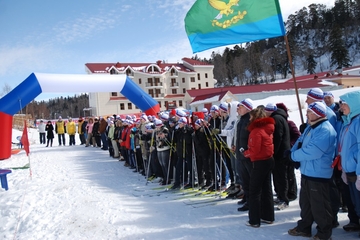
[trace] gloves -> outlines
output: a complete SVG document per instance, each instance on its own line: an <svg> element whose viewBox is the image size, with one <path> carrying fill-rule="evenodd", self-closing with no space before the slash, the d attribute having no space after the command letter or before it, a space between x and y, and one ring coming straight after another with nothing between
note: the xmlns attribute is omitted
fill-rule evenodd
<svg viewBox="0 0 360 240"><path fill-rule="evenodd" d="M348 183L346 174L343 170L342 173L341 177L344 183L347 184L348 184Z"/></svg>
<svg viewBox="0 0 360 240"><path fill-rule="evenodd" d="M300 125L299 130L301 134L304 133L305 130L307 126L307 123L304 123Z"/></svg>
<svg viewBox="0 0 360 240"><path fill-rule="evenodd" d="M284 159L285 158L289 158L287 157L291 158L291 150L289 149L287 150L285 150L283 154Z"/></svg>
<svg viewBox="0 0 360 240"><path fill-rule="evenodd" d="M300 167L300 162L296 162L292 161L293 165L295 169L299 169Z"/></svg>
<svg viewBox="0 0 360 240"><path fill-rule="evenodd" d="M244 152L244 148L241 147L239 150L242 154Z"/></svg>
<svg viewBox="0 0 360 240"><path fill-rule="evenodd" d="M216 129L212 129L212 133L215 134L219 134L220 132L220 130L215 128Z"/></svg>
<svg viewBox="0 0 360 240"><path fill-rule="evenodd" d="M358 175L357 178L356 183L355 181L356 188L359 192L360 190L360 175Z"/></svg>

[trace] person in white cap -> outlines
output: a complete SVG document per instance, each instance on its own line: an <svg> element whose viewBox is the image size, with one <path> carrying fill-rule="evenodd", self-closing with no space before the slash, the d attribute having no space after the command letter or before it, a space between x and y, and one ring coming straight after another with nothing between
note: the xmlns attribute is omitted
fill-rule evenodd
<svg viewBox="0 0 360 240"><path fill-rule="evenodd" d="M332 92L328 91L329 92L324 92L324 101L326 105L330 108L336 113L338 112L340 108L340 105L337 101L336 103L333 95Z"/></svg>
<svg viewBox="0 0 360 240"><path fill-rule="evenodd" d="M219 140L218 134L221 134L221 124L220 111L219 106L215 105L212 105L210 109L210 115L211 117L208 122L209 124L208 128L211 132L212 135L208 137L212 140L212 145L211 147L213 152L210 155L210 168L212 169L212 173L213 185L208 188L208 191L213 191L216 189L220 189L220 184L222 185L225 184L225 167L221 168L223 169L221 176L220 183L216 180L215 173L215 166L217 166L216 169L220 170L220 164L222 164L219 153L221 147L221 143Z"/></svg>
<svg viewBox="0 0 360 240"><path fill-rule="evenodd" d="M59 116L58 120L55 125L55 132L58 136L58 142L60 147L63 143L63 146L65 146L65 134L66 132L65 123L62 118L63 117Z"/></svg>
<svg viewBox="0 0 360 240"><path fill-rule="evenodd" d="M176 148L177 156L176 169L174 181L174 185L170 188L173 190L179 189L182 183L185 188L192 186L192 173L191 169L192 165L192 136L193 130L188 124L186 117L180 117L178 121L178 128L175 132L174 138L176 141ZM186 182L188 178L187 172L191 171L189 176L190 182ZM183 172L184 167L186 169L184 173ZM181 178L184 177L184 179Z"/></svg>
<svg viewBox="0 0 360 240"><path fill-rule="evenodd" d="M295 236L312 237L312 225L314 221L317 225L317 232L312 239L331 239L333 225L332 224L333 219L329 193L330 181L333 173L332 164L336 146L336 139L337 135L335 130L326 117L326 107L324 103L320 102L314 102L308 105L307 114L309 124L306 128L304 134L301 135L292 148L289 156L291 160L300 163L301 181L300 199L299 202L301 211L300 213L301 219L297 222L297 226L287 231L290 236Z"/></svg>
<svg viewBox="0 0 360 240"><path fill-rule="evenodd" d="M237 203L242 206L238 208L238 211L249 211L248 202L249 192L250 176L252 169L252 164L249 158L245 157L239 150L244 148L244 151L248 149L248 141L249 135L248 126L250 122L250 116L249 112L255 108L254 103L250 98L246 98L240 102L237 106L238 119L235 125L234 136L232 142L232 149L236 156L237 161L236 162L235 170L240 177L240 181L241 187L244 193L242 200ZM238 196L241 197L241 195Z"/></svg>
<svg viewBox="0 0 360 240"><path fill-rule="evenodd" d="M69 121L66 126L66 132L68 133L69 137L69 146L75 145L75 141L76 127L75 122L71 119L73 118L69 117L68 120Z"/></svg>
<svg viewBox="0 0 360 240"><path fill-rule="evenodd" d="M46 131L45 130L46 125L43 120L44 119L40 119L40 122L37 128L38 128L39 136L40 144L44 144L46 143L45 136Z"/></svg>
<svg viewBox="0 0 360 240"><path fill-rule="evenodd" d="M231 109L231 104L226 102L222 102L219 106L221 123L221 134L219 134L220 138L220 142L222 147L222 156L225 161L227 170L228 170L230 179L230 187L226 189L227 192L232 191L235 189L235 177L232 164L231 158L232 152L230 151L231 147L231 141L230 138L232 139L231 131L229 131L230 128L233 129L234 120L230 118L229 110ZM239 188L237 192L232 194L236 194L236 193L241 190ZM227 137L229 133L231 135L228 137ZM228 144L228 139L229 137L229 142L230 144Z"/></svg>
<svg viewBox="0 0 360 240"><path fill-rule="evenodd" d="M316 102L323 102L324 98L324 94L322 90L319 88L311 88L307 94L307 98L305 102L309 105L310 104ZM327 118L334 128L336 129L337 119L336 115L332 109L326 106L326 114ZM307 123L305 123L300 126L300 132L303 132L305 128Z"/></svg>

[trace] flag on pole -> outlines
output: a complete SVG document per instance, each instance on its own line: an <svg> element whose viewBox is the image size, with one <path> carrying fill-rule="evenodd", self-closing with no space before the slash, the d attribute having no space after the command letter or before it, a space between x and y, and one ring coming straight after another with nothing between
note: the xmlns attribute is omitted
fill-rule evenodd
<svg viewBox="0 0 360 240"><path fill-rule="evenodd" d="M30 152L29 145L28 135L27 126L26 120L24 120L24 126L23 133L21 139L21 143L24 147L24 149L27 155L28 156Z"/></svg>
<svg viewBox="0 0 360 240"><path fill-rule="evenodd" d="M188 12L185 18L185 29L189 39L193 52L194 53L217 47L223 46L231 44L236 44L277 37L286 35L280 7L278 0L197 0Z"/></svg>

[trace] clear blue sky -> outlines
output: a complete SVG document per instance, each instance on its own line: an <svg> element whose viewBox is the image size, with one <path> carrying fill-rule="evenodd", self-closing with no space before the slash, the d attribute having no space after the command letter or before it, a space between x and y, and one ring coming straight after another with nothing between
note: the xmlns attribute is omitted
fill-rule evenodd
<svg viewBox="0 0 360 240"><path fill-rule="evenodd" d="M155 62L159 60L165 60L169 62L181 61L182 57L189 57L193 56L184 28L184 16L196 0L135 0L131 1L119 0L44 0L0 0L0 93L6 83L13 89L27 78L32 72L53 73L85 74L85 63L106 62ZM280 0L280 4L284 20L296 11L312 3L320 3L330 7L334 5L334 0L302 0L298 1ZM72 96L77 93L71 92L71 85L68 93L42 93L35 100L44 100L60 96ZM198 56L209 58L212 51L222 52L221 47L198 53Z"/></svg>

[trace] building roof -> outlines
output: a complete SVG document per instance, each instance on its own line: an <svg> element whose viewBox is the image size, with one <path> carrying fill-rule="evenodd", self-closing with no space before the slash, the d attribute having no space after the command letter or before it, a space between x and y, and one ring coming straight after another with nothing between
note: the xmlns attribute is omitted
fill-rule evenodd
<svg viewBox="0 0 360 240"><path fill-rule="evenodd" d="M218 100L216 101L218 101L224 97L227 93L229 91L224 91L220 92L217 92L206 94L196 96L192 101L192 103L203 100L212 98L216 96L218 96Z"/></svg>
<svg viewBox="0 0 360 240"><path fill-rule="evenodd" d="M211 64L204 62L184 57L186 58L182 58L183 61L188 63L189 64L194 66L197 65L209 66L213 66L213 64Z"/></svg>
<svg viewBox="0 0 360 240"><path fill-rule="evenodd" d="M235 95L248 93L265 92L283 90L295 89L295 85L294 85L293 81L287 81L282 83L260 84L256 85L236 86L216 88L201 89L195 90L187 90L188 94L192 97L196 97L208 94L217 94L222 92L226 93L228 91ZM309 81L297 81L297 85L298 89L301 88L306 88L321 87L324 85L320 83L323 81L319 79L313 79Z"/></svg>
<svg viewBox="0 0 360 240"><path fill-rule="evenodd" d="M182 63L167 63L159 60L155 63L119 63L121 62L113 63L86 63L85 65L90 72L94 74L99 73L109 73L111 69L116 69L120 73L125 73L128 68L135 72L142 72L150 74L160 74L168 72L172 69L183 72L194 72L193 70L187 67ZM181 59L188 64L195 66L200 65L209 66L213 66L213 65L199 61L188 58ZM157 71L150 71L148 70L150 66L155 66Z"/></svg>

